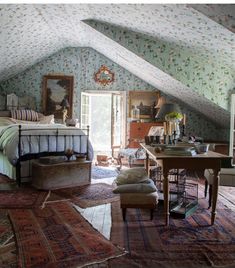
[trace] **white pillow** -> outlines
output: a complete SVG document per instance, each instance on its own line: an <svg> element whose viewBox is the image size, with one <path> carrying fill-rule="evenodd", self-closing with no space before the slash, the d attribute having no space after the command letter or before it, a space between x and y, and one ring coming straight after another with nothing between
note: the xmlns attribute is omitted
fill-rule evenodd
<svg viewBox="0 0 235 268"><path fill-rule="evenodd" d="M34 125L45 124L54 124L54 115L50 115L46 116L40 117L40 121L32 121L20 120L12 118L9 119L11 119L13 123L20 124Z"/></svg>
<svg viewBox="0 0 235 268"><path fill-rule="evenodd" d="M8 117L0 117L0 126L7 126L8 125L15 124L14 120L12 118Z"/></svg>
<svg viewBox="0 0 235 268"><path fill-rule="evenodd" d="M126 170L121 170L119 175L117 177L115 181L117 185L128 184L132 184L136 183L145 182L148 178L147 172L146 172L145 168L139 167L135 168L131 168Z"/></svg>
<svg viewBox="0 0 235 268"><path fill-rule="evenodd" d="M54 115L53 114L51 115L45 116L38 118L40 119L39 123L40 121L40 124L54 124L55 123L54 119Z"/></svg>
<svg viewBox="0 0 235 268"><path fill-rule="evenodd" d="M145 181L147 182L145 183L140 183L130 184L120 185L116 187L113 191L113 193L150 193L158 191L154 183L151 179L149 179Z"/></svg>
<svg viewBox="0 0 235 268"><path fill-rule="evenodd" d="M32 125L39 124L39 121L32 121L20 120L12 118L10 119L16 124L23 124Z"/></svg>

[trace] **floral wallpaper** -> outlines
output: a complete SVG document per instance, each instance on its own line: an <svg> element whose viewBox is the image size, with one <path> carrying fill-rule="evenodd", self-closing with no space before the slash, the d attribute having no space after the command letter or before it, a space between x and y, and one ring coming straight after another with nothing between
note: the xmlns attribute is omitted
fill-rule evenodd
<svg viewBox="0 0 235 268"><path fill-rule="evenodd" d="M40 111L41 107L42 80L44 75L53 74L74 75L74 99L73 110L74 117L80 118L80 92L88 90L128 91L131 90L157 90L156 88L141 80L126 70L110 60L101 54L90 48L68 48L63 50L62 50L28 69L22 73L4 82L0 83L1 92L6 94L14 92L20 96L27 95L35 97L38 111ZM199 136L205 139L220 140L228 140L228 132L217 131L217 127L201 115L193 111L182 103L180 103L183 114L186 113L188 120L187 119L186 135L192 135ZM105 86L100 85L94 81L94 74L99 69L101 65L106 65L111 71L115 73L115 80L112 84Z"/></svg>
<svg viewBox="0 0 235 268"><path fill-rule="evenodd" d="M225 109L229 109L229 102L231 91L235 90L235 83L234 70L220 59L218 55L213 57L202 55L196 50L192 50L184 46L173 43L167 42L163 40L150 38L149 36L104 23L92 21L87 21L88 24L113 39L120 44L143 58L147 61L160 69L185 85L196 91L198 94L208 99L217 105Z"/></svg>
<svg viewBox="0 0 235 268"><path fill-rule="evenodd" d="M165 93L183 101L194 109L215 123L225 127L229 127L229 96L234 91L234 34L222 25L231 29L233 25L232 9L234 5L199 5L171 4L46 4L0 4L0 22L1 26L0 37L1 42L0 51L0 81L6 80L45 60L54 53L69 47L91 47L131 73L155 88L159 88ZM104 22L104 24L86 24L87 19ZM63 73L69 71L64 68ZM118 28L111 26L117 24Z"/></svg>
<svg viewBox="0 0 235 268"><path fill-rule="evenodd" d="M6 79L22 71L32 65L62 48L76 46L86 46L91 38L97 39L83 26L83 21L89 19L94 19L121 26L140 33L145 33L151 38L160 38L168 43L176 44L195 49L206 58L212 53L223 60L228 65L232 65L232 56L235 50L230 48L234 41L234 36L220 26L223 25L230 29L234 29L234 14L233 16L234 5L196 5L174 4L60 4L0 4L0 21L1 27L0 38L2 45L0 48L0 80ZM204 14L215 20L208 19ZM218 21L221 25L214 22Z"/></svg>
<svg viewBox="0 0 235 268"><path fill-rule="evenodd" d="M208 4L202 5L196 4L192 4L187 6L192 7L205 15L218 23L222 25L228 29L232 32L235 33L235 5L223 4Z"/></svg>

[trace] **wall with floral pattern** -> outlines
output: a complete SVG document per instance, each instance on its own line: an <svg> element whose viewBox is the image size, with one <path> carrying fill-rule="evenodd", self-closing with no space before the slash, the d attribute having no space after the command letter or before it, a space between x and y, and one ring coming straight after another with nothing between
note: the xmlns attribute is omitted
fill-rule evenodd
<svg viewBox="0 0 235 268"><path fill-rule="evenodd" d="M88 90L129 91L132 90L157 90L147 83L141 80L126 70L110 60L101 54L90 48L66 48L42 61L18 75L0 84L1 90L4 94L15 92L20 96L27 95L35 97L37 108L40 112L41 108L42 80L44 75L54 74L74 75L74 96L73 111L74 117L80 118L80 92ZM204 139L221 140L228 140L228 130L222 130L218 131L217 127L200 114L199 114L182 104L180 104L183 112L187 115L187 120L186 133L189 135L193 135L203 137ZM97 72L101 65L107 66L115 75L115 79L113 83L109 85L103 86L94 81L94 73Z"/></svg>
<svg viewBox="0 0 235 268"><path fill-rule="evenodd" d="M188 47L183 44L179 44L161 39L153 38L143 34L109 24L95 21L87 21L88 24L128 49L171 76L197 92L197 93L223 108L229 111L229 104L231 92L235 90L234 66L230 66L223 60L223 54L206 54L194 48ZM225 51L224 57L227 56Z"/></svg>

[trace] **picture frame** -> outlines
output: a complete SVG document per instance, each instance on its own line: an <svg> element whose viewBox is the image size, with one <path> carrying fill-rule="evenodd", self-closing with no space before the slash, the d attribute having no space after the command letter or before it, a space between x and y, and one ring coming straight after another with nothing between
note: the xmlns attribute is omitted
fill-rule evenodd
<svg viewBox="0 0 235 268"><path fill-rule="evenodd" d="M140 119L155 120L155 117L158 109L156 107L158 101L160 97L160 92L158 91L129 91L129 117L131 117L131 112L134 107L137 107L140 111Z"/></svg>
<svg viewBox="0 0 235 268"><path fill-rule="evenodd" d="M54 119L60 119L64 120L66 116L66 118L72 118L73 104L73 96L74 78L73 76L55 75L45 75L43 78L42 101L43 114L48 115L54 114Z"/></svg>

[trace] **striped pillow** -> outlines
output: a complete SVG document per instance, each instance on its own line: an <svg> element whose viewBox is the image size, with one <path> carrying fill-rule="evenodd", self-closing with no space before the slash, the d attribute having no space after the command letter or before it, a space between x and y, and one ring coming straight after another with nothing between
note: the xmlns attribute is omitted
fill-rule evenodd
<svg viewBox="0 0 235 268"><path fill-rule="evenodd" d="M32 110L11 110L11 117L15 119L21 120L32 121L39 121L38 113Z"/></svg>

